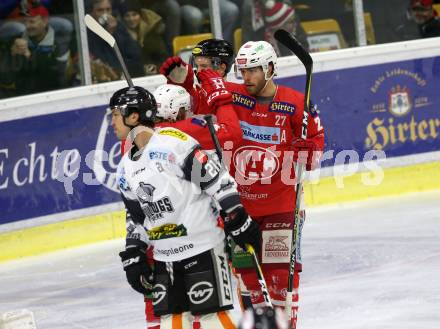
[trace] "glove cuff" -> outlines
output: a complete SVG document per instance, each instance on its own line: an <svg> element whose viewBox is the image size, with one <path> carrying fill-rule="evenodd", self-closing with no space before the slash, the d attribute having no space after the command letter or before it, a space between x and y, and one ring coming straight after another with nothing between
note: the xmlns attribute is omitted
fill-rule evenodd
<svg viewBox="0 0 440 329"><path fill-rule="evenodd" d="M232 234L232 232L239 233L242 226L243 227L245 223L246 225L246 229L249 225L249 223L247 223L248 219L251 220L246 211L242 206L235 208L232 212L228 213L226 219L225 217L224 226L225 231L229 234Z"/></svg>
<svg viewBox="0 0 440 329"><path fill-rule="evenodd" d="M249 228L252 223L252 219L248 216L246 220L238 229L230 231L229 234L234 237L239 235L244 232Z"/></svg>
<svg viewBox="0 0 440 329"><path fill-rule="evenodd" d="M135 264L144 263L146 263L146 254L141 250L137 248L129 248L125 250L120 252L119 255L121 259L123 267L125 271L131 266Z"/></svg>

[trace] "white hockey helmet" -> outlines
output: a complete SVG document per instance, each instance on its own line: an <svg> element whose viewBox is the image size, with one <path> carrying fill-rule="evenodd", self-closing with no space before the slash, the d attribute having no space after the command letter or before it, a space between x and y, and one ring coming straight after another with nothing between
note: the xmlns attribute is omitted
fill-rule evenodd
<svg viewBox="0 0 440 329"><path fill-rule="evenodd" d="M155 90L153 94L156 100L157 106L157 112L156 117L166 120L176 120L179 113L180 108L185 108L186 112L190 111L191 104L190 95L183 87L175 85L169 84L165 84L160 86Z"/></svg>
<svg viewBox="0 0 440 329"><path fill-rule="evenodd" d="M261 66L265 75L265 79L268 80L275 76L277 72L277 57L276 53L271 44L265 41L248 41L240 48L235 59L235 72L238 79L239 75L239 70L249 68L257 67ZM269 67L269 63L273 63L273 74L270 76L268 76Z"/></svg>

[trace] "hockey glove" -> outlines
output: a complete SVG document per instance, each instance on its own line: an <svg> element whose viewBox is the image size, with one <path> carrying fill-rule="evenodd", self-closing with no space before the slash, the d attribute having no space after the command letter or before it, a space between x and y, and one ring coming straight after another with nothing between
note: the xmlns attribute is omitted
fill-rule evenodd
<svg viewBox="0 0 440 329"><path fill-rule="evenodd" d="M227 234L233 239L235 243L239 245L242 249L246 250L246 244L250 244L254 248L257 253L259 253L261 248L261 233L259 229L259 225L251 219L243 207L237 208L226 216L224 222L224 229Z"/></svg>
<svg viewBox="0 0 440 329"><path fill-rule="evenodd" d="M230 92L225 87L223 78L217 72L210 69L200 71L197 75L197 77L200 83L204 93L206 97L207 103L211 110L215 112L218 107L224 105L228 104L232 104L232 96Z"/></svg>
<svg viewBox="0 0 440 329"><path fill-rule="evenodd" d="M181 86L189 92L193 89L194 80L194 76L193 69L191 65L186 63L178 56L170 57L161 65L159 72L167 78L167 83Z"/></svg>
<svg viewBox="0 0 440 329"><path fill-rule="evenodd" d="M137 248L129 248L119 253L124 269L126 273L127 280L131 287L138 292L145 295L150 294L153 287L153 274L151 269L147 262L147 258L145 252Z"/></svg>
<svg viewBox="0 0 440 329"><path fill-rule="evenodd" d="M315 168L319 162L320 157L321 153L318 149L316 144L313 140L309 139L304 140L302 139L298 139L293 142L293 150L294 152L293 161L306 165L306 170L309 171Z"/></svg>

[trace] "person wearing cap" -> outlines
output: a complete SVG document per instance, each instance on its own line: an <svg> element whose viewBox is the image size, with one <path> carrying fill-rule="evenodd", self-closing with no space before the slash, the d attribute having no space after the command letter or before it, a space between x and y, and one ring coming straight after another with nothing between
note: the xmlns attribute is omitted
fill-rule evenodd
<svg viewBox="0 0 440 329"><path fill-rule="evenodd" d="M306 50L309 48L306 34L300 23L300 20L294 8L286 3L275 1L266 1L265 6L265 12L264 19L266 24L265 29L264 39L272 45L279 56L286 56L291 55L291 51L276 41L273 36L275 31L279 29L284 29L293 34Z"/></svg>
<svg viewBox="0 0 440 329"><path fill-rule="evenodd" d="M21 35L26 28L21 22L25 16L27 16L29 8L43 6L48 9L50 14L49 23L55 31L56 35L66 39L66 45L70 42L73 29L73 25L71 20L62 16L69 13L73 16L73 9L72 4L68 5L65 0L61 6L60 0L29 0L25 1L15 0L2 0L0 7L0 19L6 18L7 22L0 27L0 39ZM59 9L63 7L68 10L61 13Z"/></svg>
<svg viewBox="0 0 440 329"><path fill-rule="evenodd" d="M25 30L25 26L22 22L24 16L26 16L27 10L28 7L42 5L44 5L47 9L52 0L29 0L25 1L21 0L2 0L0 3L0 40L4 42L4 41L8 42L11 38L15 38L23 34ZM2 20L6 20L3 23Z"/></svg>
<svg viewBox="0 0 440 329"><path fill-rule="evenodd" d="M409 11L411 16L418 25L421 37L424 38L435 37L440 36L440 20L437 12L433 8L433 0L410 0L410 7Z"/></svg>
<svg viewBox="0 0 440 329"><path fill-rule="evenodd" d="M133 40L135 40L141 48L142 61L144 65L144 70L146 75L158 74L158 67L167 56L168 55L163 34L164 34L165 26L163 20L158 14L151 10L143 8L141 6L137 0L127 0L121 4L119 10L121 14L124 24Z"/></svg>
<svg viewBox="0 0 440 329"><path fill-rule="evenodd" d="M278 55L283 56L292 54L287 48L280 44L273 38L273 34L276 30L281 28L286 30L293 34L301 43L305 49L308 49L307 37L305 32L300 23L299 17L291 4L284 1L264 0L245 0L243 4L242 37L244 42L251 40L264 40L270 43L274 48Z"/></svg>
<svg viewBox="0 0 440 329"><path fill-rule="evenodd" d="M15 95L25 95L31 93L47 91L65 87L65 71L69 52L68 48L60 44L53 29L48 23L49 17L49 11L43 6L36 6L29 8L24 18L24 22L26 29L22 36L13 40L10 50L9 57L5 63L9 64L7 67L3 66L2 73L4 69L11 79L12 87Z"/></svg>

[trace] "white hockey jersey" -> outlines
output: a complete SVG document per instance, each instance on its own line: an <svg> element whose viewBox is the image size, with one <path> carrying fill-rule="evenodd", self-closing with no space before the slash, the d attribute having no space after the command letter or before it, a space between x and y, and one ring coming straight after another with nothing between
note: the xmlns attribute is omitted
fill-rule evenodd
<svg viewBox="0 0 440 329"><path fill-rule="evenodd" d="M154 259L161 261L177 261L199 254L216 246L224 239L224 230L218 225L219 207L228 212L240 204L235 182L226 170L221 167L218 158L203 151L197 141L182 131L172 128L159 128L153 135L146 146L140 151L134 148L125 154L118 167L119 186L127 211L127 248L134 246L145 248L149 245L154 246Z"/></svg>

